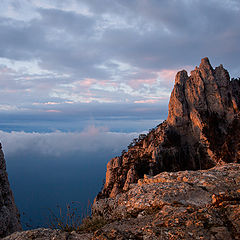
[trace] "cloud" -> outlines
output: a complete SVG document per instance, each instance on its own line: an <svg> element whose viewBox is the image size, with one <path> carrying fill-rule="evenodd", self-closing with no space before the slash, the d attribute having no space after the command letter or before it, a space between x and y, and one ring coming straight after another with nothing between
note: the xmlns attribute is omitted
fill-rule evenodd
<svg viewBox="0 0 240 240"><path fill-rule="evenodd" d="M50 110L46 110L46 112L55 113L60 113L62 111L54 109L48 109Z"/></svg>
<svg viewBox="0 0 240 240"><path fill-rule="evenodd" d="M140 100L133 102L136 103L155 103L158 101L155 99L148 99L146 100Z"/></svg>
<svg viewBox="0 0 240 240"><path fill-rule="evenodd" d="M4 151L7 156L17 155L21 153L30 154L36 154L44 156L54 156L56 157L70 155L76 153L99 153L103 151L111 151L120 153L121 149L125 149L132 139L139 135L136 133L122 133L110 132L106 129L102 127L96 127L92 125L87 128L81 132L62 132L58 131L50 133L39 133L35 132L31 133L23 132L14 132L16 131L8 132L0 131L0 137L3 147Z"/></svg>
<svg viewBox="0 0 240 240"><path fill-rule="evenodd" d="M131 1L121 0L112 1L108 0L96 1L79 1L73 0L61 1L21 1L3 0L0 4L0 58L1 67L0 74L0 100L2 104L13 106L8 110L34 108L40 110L41 103L56 102L56 103L73 102L73 104L98 102L102 103L151 102L157 104L156 97L163 99L169 97L174 81L174 73L188 66L192 67L199 64L200 58L208 56L214 66L223 63L232 76L238 77L240 73L239 63L240 57L240 49L239 45L240 35L239 27L240 17L240 2L233 0L225 1L221 0L199 1L182 0L176 1L158 0L135 0Z"/></svg>

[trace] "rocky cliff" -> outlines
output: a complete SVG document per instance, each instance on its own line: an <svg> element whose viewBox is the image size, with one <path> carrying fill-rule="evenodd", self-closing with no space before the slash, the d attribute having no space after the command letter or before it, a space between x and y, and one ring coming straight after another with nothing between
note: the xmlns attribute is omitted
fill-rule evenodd
<svg viewBox="0 0 240 240"><path fill-rule="evenodd" d="M0 145L0 238L5 236L11 233L16 231L21 230L20 217L16 206L14 200L12 192L9 185L8 176L6 170L6 165L3 153L1 143Z"/></svg>
<svg viewBox="0 0 240 240"><path fill-rule="evenodd" d="M232 240L240 239L240 165L232 163L214 167L208 170L169 172L161 173L153 177L145 175L143 179L139 179L137 183L130 185L130 189L126 192L120 193L114 198L108 198L102 199L96 202L93 209L93 214L102 216L112 222L94 234L93 239L166 239L177 239Z"/></svg>
<svg viewBox="0 0 240 240"><path fill-rule="evenodd" d="M240 162L240 115L239 111L240 105L240 79L230 79L229 73L224 69L222 65L213 69L207 57L201 60L200 66L195 68L189 76L185 70L178 72L175 79L175 85L170 97L168 119L151 131L146 135L140 135L129 147L128 151L123 153L120 157L115 157L107 164L106 181L104 187L95 200L108 197L114 197L118 194L129 189L130 184L135 183L146 174L153 176L164 171L173 171L207 169L219 164L231 162Z"/></svg>

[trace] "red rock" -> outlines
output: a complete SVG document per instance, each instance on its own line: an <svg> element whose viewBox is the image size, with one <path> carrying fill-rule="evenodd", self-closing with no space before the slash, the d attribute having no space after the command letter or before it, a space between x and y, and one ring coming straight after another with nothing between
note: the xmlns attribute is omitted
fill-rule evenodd
<svg viewBox="0 0 240 240"><path fill-rule="evenodd" d="M170 97L168 117L166 121L159 125L145 136L140 138L124 155L113 159L108 163L106 177L106 183L102 191L98 195L96 199L104 198L109 196L114 197L120 192L128 190L131 183L136 183L139 179L143 178L144 174L151 175L155 175L161 172L168 171L190 170L207 169L218 164L223 164L227 162L240 162L240 115L239 111L240 103L240 79L230 80L228 72L224 69L222 65L213 69L207 57L201 60L200 66L195 68L189 77L185 70L178 72L175 79L175 85Z"/></svg>

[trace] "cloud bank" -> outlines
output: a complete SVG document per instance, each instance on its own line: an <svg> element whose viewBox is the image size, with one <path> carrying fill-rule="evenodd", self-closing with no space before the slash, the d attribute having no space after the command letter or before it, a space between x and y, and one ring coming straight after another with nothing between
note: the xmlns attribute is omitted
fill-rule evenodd
<svg viewBox="0 0 240 240"><path fill-rule="evenodd" d="M5 155L10 157L14 156L23 155L29 155L34 154L35 156L56 157L59 159L64 158L68 155L76 154L78 153L82 155L90 153L93 154L100 154L106 151L118 154L125 148L126 148L132 139L139 135L136 133L118 133L110 132L104 128L98 128L94 126L90 126L82 132L62 132L58 131L50 133L39 133L35 132L31 133L21 132L8 132L0 131L0 137Z"/></svg>

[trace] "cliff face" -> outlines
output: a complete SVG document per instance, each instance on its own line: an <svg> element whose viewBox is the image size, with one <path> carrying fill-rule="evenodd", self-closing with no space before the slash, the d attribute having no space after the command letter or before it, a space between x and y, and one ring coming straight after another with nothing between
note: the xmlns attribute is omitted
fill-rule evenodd
<svg viewBox="0 0 240 240"><path fill-rule="evenodd" d="M141 135L128 150L119 157L111 159L107 166L106 181L103 189L98 195L96 199L110 197L114 197L121 192L128 190L131 183L135 183L146 174L153 176L164 171L170 171L208 169L218 164L222 164L230 162L240 162L240 115L239 111L240 105L240 80L236 79L230 80L228 72L224 69L222 65L213 69L209 62L208 58L203 58L200 65L194 69L189 76L185 70L178 72L175 79L175 85L170 97L168 118L145 136Z"/></svg>
<svg viewBox="0 0 240 240"><path fill-rule="evenodd" d="M9 185L8 176L6 170L6 165L3 153L1 143L0 145L0 238L5 236L11 233L16 231L21 230L20 218L19 213L15 204L12 192Z"/></svg>

